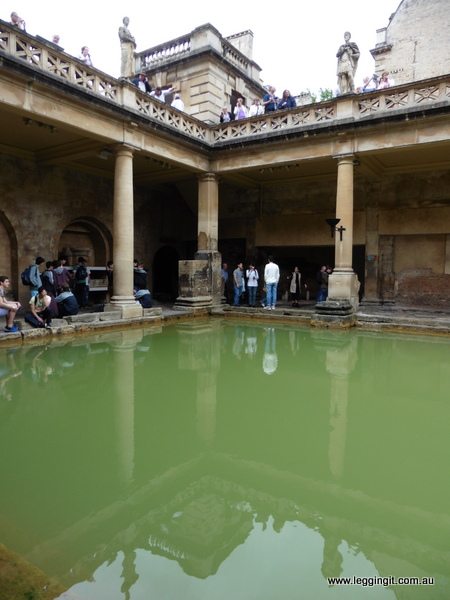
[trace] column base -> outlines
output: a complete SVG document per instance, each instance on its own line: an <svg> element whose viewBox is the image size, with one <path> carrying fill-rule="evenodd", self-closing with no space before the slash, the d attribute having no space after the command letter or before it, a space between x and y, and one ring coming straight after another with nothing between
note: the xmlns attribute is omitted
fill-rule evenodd
<svg viewBox="0 0 450 600"><path fill-rule="evenodd" d="M348 328L354 326L356 322L356 312L352 304L347 300L327 300L327 301L316 304L314 313L311 319L311 325L316 327L329 328Z"/></svg>
<svg viewBox="0 0 450 600"><path fill-rule="evenodd" d="M355 273L351 270L341 270L337 269L329 276L328 285L328 301L342 301L347 300L356 312L359 305L359 293L360 283Z"/></svg>
<svg viewBox="0 0 450 600"><path fill-rule="evenodd" d="M143 309L139 302L137 302L134 298L124 297L118 297L113 297L110 303L106 304L104 308L104 312L115 311L120 311L122 320L123 319L143 317Z"/></svg>
<svg viewBox="0 0 450 600"><path fill-rule="evenodd" d="M186 308L210 308L212 305L212 296L198 296L190 297L178 296L173 306L176 306Z"/></svg>

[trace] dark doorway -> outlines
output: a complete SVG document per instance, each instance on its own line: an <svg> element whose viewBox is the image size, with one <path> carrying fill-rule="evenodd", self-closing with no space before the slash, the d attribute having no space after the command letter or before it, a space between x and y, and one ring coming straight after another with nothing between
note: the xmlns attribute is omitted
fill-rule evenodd
<svg viewBox="0 0 450 600"><path fill-rule="evenodd" d="M157 251L154 257L153 264L153 295L157 300L172 302L178 297L178 267L179 255L176 249L170 246L164 246Z"/></svg>

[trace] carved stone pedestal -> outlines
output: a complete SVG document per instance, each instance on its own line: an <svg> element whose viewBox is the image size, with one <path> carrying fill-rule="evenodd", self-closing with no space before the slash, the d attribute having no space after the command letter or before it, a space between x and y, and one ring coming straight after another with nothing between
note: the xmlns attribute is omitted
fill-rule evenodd
<svg viewBox="0 0 450 600"><path fill-rule="evenodd" d="M350 301L345 299L341 300L329 300L316 304L315 311L311 320L311 325L316 327L339 328L348 328L354 326L356 322L356 316L354 308Z"/></svg>
<svg viewBox="0 0 450 600"><path fill-rule="evenodd" d="M195 308L209 308L221 305L221 253L213 251L198 251L194 260L187 260L179 261L179 295L175 302L175 306Z"/></svg>

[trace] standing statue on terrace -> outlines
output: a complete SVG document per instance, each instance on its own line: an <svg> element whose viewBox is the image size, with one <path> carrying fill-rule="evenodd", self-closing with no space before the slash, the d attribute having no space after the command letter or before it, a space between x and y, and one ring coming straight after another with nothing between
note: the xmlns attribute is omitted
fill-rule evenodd
<svg viewBox="0 0 450 600"><path fill-rule="evenodd" d="M121 45L121 66L120 77L131 77L134 73L134 51L136 47L135 39L128 29L129 21L129 17L123 17L123 24L119 29L118 33Z"/></svg>
<svg viewBox="0 0 450 600"><path fill-rule="evenodd" d="M359 48L356 43L350 42L351 35L350 32L345 32L344 37L345 43L339 47L337 54L338 61L337 66L338 87L341 95L354 92L355 88L354 83L354 79L360 54Z"/></svg>

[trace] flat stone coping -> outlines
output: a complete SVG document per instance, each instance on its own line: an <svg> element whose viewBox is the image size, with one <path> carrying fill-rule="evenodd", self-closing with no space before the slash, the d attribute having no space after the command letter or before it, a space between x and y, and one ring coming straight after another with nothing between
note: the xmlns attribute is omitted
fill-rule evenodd
<svg viewBox="0 0 450 600"><path fill-rule="evenodd" d="M312 326L316 325L315 320L317 314L314 303L306 302L298 308L284 303L279 304L274 310L268 310L261 307L231 306L227 305L211 308L190 308L168 305L145 309L141 317L121 318L121 311L97 312L88 312L61 319L53 319L51 328L33 328L21 319L15 320L20 329L17 333L7 333L0 329L0 346L16 346L29 341L58 336L95 333L110 329L122 329L130 326L138 327L154 323L188 320L207 317L233 319L253 320L263 322L271 321ZM353 326L372 331L395 331L409 333L418 333L442 335L450 335L450 309L440 308L374 305L369 307L361 306L356 314ZM339 321L335 323L331 320L318 326L340 329L343 325Z"/></svg>

